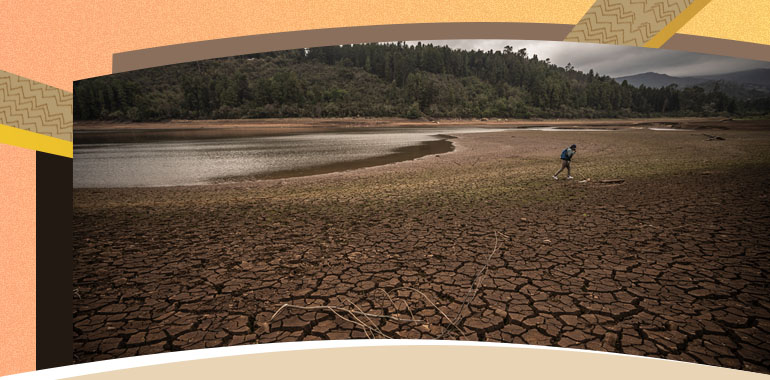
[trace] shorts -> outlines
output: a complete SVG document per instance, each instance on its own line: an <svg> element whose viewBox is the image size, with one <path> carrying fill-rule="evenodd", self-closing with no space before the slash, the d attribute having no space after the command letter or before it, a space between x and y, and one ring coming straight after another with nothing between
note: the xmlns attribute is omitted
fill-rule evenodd
<svg viewBox="0 0 770 380"><path fill-rule="evenodd" d="M570 166L570 160L566 160L562 159L562 168L569 168Z"/></svg>

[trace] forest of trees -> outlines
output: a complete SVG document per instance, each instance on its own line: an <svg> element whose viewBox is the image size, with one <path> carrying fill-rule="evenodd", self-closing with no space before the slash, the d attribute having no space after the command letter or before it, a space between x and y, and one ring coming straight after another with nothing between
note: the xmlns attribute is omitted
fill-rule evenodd
<svg viewBox="0 0 770 380"><path fill-rule="evenodd" d="M153 121L171 119L225 119L281 117L339 117L522 118L571 118L728 115L755 116L770 113L770 98L739 100L726 95L716 86L708 91L699 87L680 89L673 85L661 88L634 87L591 71L584 73L569 66L561 67L509 46L502 51L465 51L424 44L410 45L400 42L393 44L368 44L314 48L265 53L166 66L83 80L75 83L74 120Z"/></svg>

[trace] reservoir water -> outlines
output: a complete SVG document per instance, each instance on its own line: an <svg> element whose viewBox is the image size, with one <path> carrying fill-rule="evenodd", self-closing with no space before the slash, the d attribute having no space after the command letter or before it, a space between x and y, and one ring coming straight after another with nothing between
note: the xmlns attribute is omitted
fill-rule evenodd
<svg viewBox="0 0 770 380"><path fill-rule="evenodd" d="M146 142L78 144L78 134L75 135L73 170L73 187L78 188L148 187L197 185L253 179L297 176L349 169L411 159L426 155L446 152L453 149L445 134L474 133L500 131L500 129L463 127L448 128L364 128L342 132L327 132L277 136L259 136L211 139L170 140Z"/></svg>

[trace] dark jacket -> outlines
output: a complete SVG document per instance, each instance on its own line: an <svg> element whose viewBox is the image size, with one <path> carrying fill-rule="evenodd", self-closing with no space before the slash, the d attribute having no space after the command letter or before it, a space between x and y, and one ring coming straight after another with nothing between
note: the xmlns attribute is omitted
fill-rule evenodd
<svg viewBox="0 0 770 380"><path fill-rule="evenodd" d="M566 148L561 154L561 159L564 160L571 161L572 156L575 154L575 151L570 148Z"/></svg>

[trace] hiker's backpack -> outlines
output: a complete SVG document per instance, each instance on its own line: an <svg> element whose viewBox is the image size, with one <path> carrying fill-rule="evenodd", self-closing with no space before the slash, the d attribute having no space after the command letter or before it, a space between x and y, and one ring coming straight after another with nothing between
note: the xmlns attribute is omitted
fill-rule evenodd
<svg viewBox="0 0 770 380"><path fill-rule="evenodd" d="M567 154L567 149L565 149L561 154L561 159L564 160L570 160L570 156L569 158Z"/></svg>

